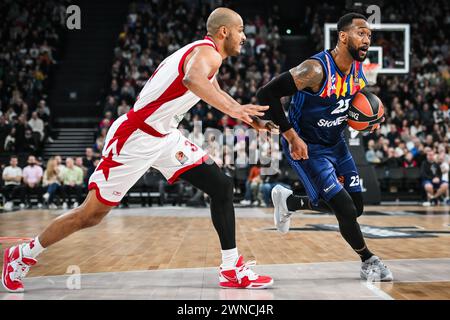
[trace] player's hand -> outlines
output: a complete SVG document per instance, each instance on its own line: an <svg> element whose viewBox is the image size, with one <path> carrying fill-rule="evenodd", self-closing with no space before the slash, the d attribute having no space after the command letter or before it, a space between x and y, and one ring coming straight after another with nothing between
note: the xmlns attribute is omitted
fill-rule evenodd
<svg viewBox="0 0 450 320"><path fill-rule="evenodd" d="M268 120L264 120L258 117L255 116L251 117L253 120L253 121L250 125L255 129L259 131L267 131L275 133L279 133L279 127L272 121Z"/></svg>
<svg viewBox="0 0 450 320"><path fill-rule="evenodd" d="M373 125L372 126L369 132L372 133L378 129L380 128L380 124L378 123L377 123Z"/></svg>
<svg viewBox="0 0 450 320"><path fill-rule="evenodd" d="M434 177L436 178L433 178L432 183L436 184L440 183L440 179L438 177Z"/></svg>
<svg viewBox="0 0 450 320"><path fill-rule="evenodd" d="M251 124L253 121L251 117L252 116L263 116L264 114L263 110L264 111L269 109L269 106L263 106L251 104L247 104L245 105L241 105L234 110L233 109L233 114L229 114L233 117L241 120L247 123Z"/></svg>
<svg viewBox="0 0 450 320"><path fill-rule="evenodd" d="M284 135L289 144L289 146L291 157L295 160L305 160L309 158L308 153L308 149L306 144L297 134L294 130L295 129L290 129L284 133Z"/></svg>
<svg viewBox="0 0 450 320"><path fill-rule="evenodd" d="M380 128L382 122L383 123L385 121L385 117L383 116L381 120L379 120L381 121L373 125L372 126L372 127L370 131L370 133L372 133L378 129Z"/></svg>

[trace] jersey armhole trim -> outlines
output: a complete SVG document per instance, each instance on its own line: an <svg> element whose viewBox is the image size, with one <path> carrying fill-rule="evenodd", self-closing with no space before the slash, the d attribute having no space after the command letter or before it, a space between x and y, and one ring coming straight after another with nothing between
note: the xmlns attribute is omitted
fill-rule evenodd
<svg viewBox="0 0 450 320"><path fill-rule="evenodd" d="M361 66L360 72L362 76L363 81L364 79L365 85L363 86L368 86L369 83L365 76L363 66L362 68L362 63Z"/></svg>
<svg viewBox="0 0 450 320"><path fill-rule="evenodd" d="M179 76L184 76L185 74L183 69L184 63L187 57L196 47L203 46L209 46L215 49L216 50L215 46L211 43L210 43L204 42L206 43L202 43L196 44L194 45L185 52L182 57L179 63L178 68Z"/></svg>

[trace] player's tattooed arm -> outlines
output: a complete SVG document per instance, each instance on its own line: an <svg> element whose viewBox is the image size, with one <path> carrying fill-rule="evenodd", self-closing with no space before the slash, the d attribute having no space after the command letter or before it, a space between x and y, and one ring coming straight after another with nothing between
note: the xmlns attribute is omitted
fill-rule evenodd
<svg viewBox="0 0 450 320"><path fill-rule="evenodd" d="M306 143L300 138L287 119L280 100L281 97L290 96L303 89L310 89L313 91L319 90L322 81L323 73L320 63L314 60L306 60L305 62L287 72L280 75L258 90L257 95L260 103L265 104L269 104L270 108L266 114L278 125L283 135L289 143L290 153L294 160L308 159L308 152Z"/></svg>
<svg viewBox="0 0 450 320"><path fill-rule="evenodd" d="M303 90L308 89L314 92L318 92L320 89L323 81L324 73L321 64L316 60L310 59L305 61L296 67L292 68L289 72L293 79L297 90ZM292 128L283 133L283 134L289 143L290 154L294 160L308 159L308 149L306 143L300 138L295 130Z"/></svg>
<svg viewBox="0 0 450 320"><path fill-rule="evenodd" d="M324 73L321 65L319 61L311 59L305 61L296 67L293 68L289 71L293 78L296 86L298 90L309 89L314 92L318 92L323 82Z"/></svg>

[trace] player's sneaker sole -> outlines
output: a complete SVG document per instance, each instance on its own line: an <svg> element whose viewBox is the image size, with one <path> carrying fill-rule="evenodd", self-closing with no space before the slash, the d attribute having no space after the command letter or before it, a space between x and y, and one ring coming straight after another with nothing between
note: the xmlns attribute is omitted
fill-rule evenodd
<svg viewBox="0 0 450 320"><path fill-rule="evenodd" d="M272 278L270 281L271 282L263 283L252 283L245 287L238 285L240 284L231 283L231 282L226 284L220 283L220 287L226 289L257 289L255 290L262 289L266 289L272 286L274 282Z"/></svg>

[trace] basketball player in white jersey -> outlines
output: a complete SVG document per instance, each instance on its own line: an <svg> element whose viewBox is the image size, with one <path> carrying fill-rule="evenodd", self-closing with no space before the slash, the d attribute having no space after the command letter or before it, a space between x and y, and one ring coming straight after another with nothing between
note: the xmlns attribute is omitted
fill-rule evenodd
<svg viewBox="0 0 450 320"><path fill-rule="evenodd" d="M235 224L232 180L223 173L215 163L207 160L208 156L202 149L183 136L177 127L184 114L201 99L224 113L248 123L258 129L273 129L273 123L258 119L269 106L241 105L219 88L216 75L224 59L239 54L245 38L242 18L234 11L224 8L218 8L212 12L207 21L207 35L204 39L189 44L175 52L161 63L143 88L132 110L115 121L109 130L102 153L102 159L89 179L89 192L84 202L78 207L57 218L39 235L30 242L11 247L5 251L2 275L2 284L9 292L24 292L22 280L33 265L37 262L36 257L46 248L79 230L97 225L122 198L141 176L151 167L158 169L170 183L179 178L186 180L209 195L211 199L211 214L213 223L220 239L222 251L222 261L219 274L219 283L222 288L265 288L272 285L273 281L271 277L258 275L251 270L238 253L235 241Z"/></svg>

